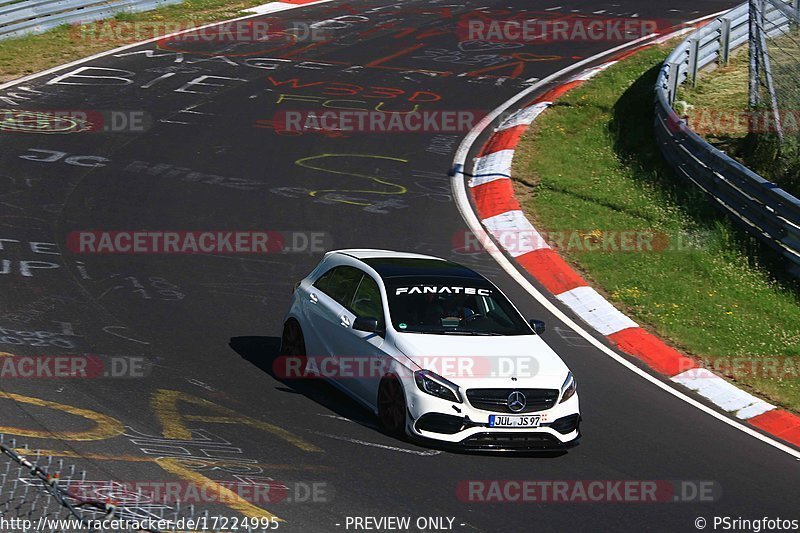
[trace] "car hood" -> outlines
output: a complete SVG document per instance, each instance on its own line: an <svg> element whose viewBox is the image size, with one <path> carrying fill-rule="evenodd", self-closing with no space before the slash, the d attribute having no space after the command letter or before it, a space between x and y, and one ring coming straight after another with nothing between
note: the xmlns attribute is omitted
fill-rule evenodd
<svg viewBox="0 0 800 533"><path fill-rule="evenodd" d="M512 336L468 336L403 333L395 337L395 346L420 369L431 370L453 382L472 387L509 387L560 388L569 371L565 364L540 336L534 335Z"/></svg>

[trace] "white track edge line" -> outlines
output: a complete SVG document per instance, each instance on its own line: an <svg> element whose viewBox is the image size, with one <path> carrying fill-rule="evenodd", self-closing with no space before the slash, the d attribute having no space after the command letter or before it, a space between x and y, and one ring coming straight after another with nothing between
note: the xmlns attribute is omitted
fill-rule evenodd
<svg viewBox="0 0 800 533"><path fill-rule="evenodd" d="M510 260L494 245L486 250L505 271L527 292L565 325L574 331L596 348L635 374L668 393L722 422L800 460L799 451L755 430L739 421L728 417L707 406L640 368L601 342L570 318L552 303L521 274ZM552 74L514 96L496 108L476 125L463 140L454 158L453 169L462 168L461 172L454 172L451 178L451 184L458 209L467 225L484 242L492 242L471 207L464 180L464 165L469 152L478 138L494 119L510 107L530 94L551 82L590 63L628 47L651 38L651 35L592 56ZM716 17L726 12L726 10L688 22L689 24ZM675 35L685 33L685 29L677 31Z"/></svg>
<svg viewBox="0 0 800 533"><path fill-rule="evenodd" d="M313 431L314 434L337 440L370 447L388 450L420 456L431 456L440 455L442 452L438 450L414 450L376 443L370 442L348 437Z"/></svg>
<svg viewBox="0 0 800 533"><path fill-rule="evenodd" d="M169 34L152 38L137 42L128 44L83 58L63 64L35 73L0 84L0 91L64 69L76 66L104 57L147 44L179 35L228 23L253 18L265 16L262 14L249 14L240 17L209 23L201 26L190 28ZM268 14L276 13L304 7L309 7L315 5L332 1L333 0L318 0L311 3L294 5L281 2L274 2L277 4L284 4L271 11ZM99 22L110 19L101 19Z"/></svg>

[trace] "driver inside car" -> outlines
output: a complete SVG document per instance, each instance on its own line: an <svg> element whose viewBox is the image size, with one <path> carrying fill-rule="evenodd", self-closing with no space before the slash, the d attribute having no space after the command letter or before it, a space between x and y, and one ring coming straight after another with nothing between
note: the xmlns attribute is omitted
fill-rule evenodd
<svg viewBox="0 0 800 533"><path fill-rule="evenodd" d="M462 294L457 294L445 299L444 300L444 312L443 319L452 318L457 318L465 322L477 314L471 307L468 307L468 300L475 298Z"/></svg>

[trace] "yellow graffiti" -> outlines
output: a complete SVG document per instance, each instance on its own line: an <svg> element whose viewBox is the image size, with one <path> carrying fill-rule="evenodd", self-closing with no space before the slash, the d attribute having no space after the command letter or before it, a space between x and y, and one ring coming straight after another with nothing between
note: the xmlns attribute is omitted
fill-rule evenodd
<svg viewBox="0 0 800 533"><path fill-rule="evenodd" d="M32 429L4 426L0 426L0 433L33 438L46 438L73 441L87 441L102 440L118 436L123 433L123 425L114 418L94 411L31 397L0 391L0 398L5 398L17 402L42 407L59 411L83 418L94 423L94 427L88 430L63 432L40 429Z"/></svg>
<svg viewBox="0 0 800 533"><path fill-rule="evenodd" d="M191 440L192 436L190 431L186 424L187 421L217 424L231 424L246 425L270 433L307 452L323 452L321 449L280 427L247 416L205 399L188 394L170 390L159 389L153 395L151 402L152 407L157 418L162 427L163 436L170 439ZM177 406L179 402L185 403L203 408L216 414L213 415L196 415L182 414Z"/></svg>
<svg viewBox="0 0 800 533"><path fill-rule="evenodd" d="M223 502L232 509L237 511L248 517L257 518L267 518L279 521L283 520L269 512L250 503L231 490L204 476L183 466L179 459L169 458L160 458L155 461L166 471L193 483L199 488L202 494L207 494L216 498L216 501Z"/></svg>
<svg viewBox="0 0 800 533"><path fill-rule="evenodd" d="M562 56L554 55L541 55L530 53L516 53L511 55L512 57L519 60L529 62L556 61L566 59Z"/></svg>
<svg viewBox="0 0 800 533"><path fill-rule="evenodd" d="M352 176L357 178L364 179L393 189L388 191L364 189L348 189L342 190L330 189L310 191L309 195L315 197L324 193L350 193L384 195L401 195L407 193L407 188L402 186L374 176L339 170L335 170L314 164L308 163L317 159L343 157L348 158L361 158L376 159L408 163L408 160L385 156L362 154L323 154L299 159L294 163L298 166L337 175ZM331 200L351 205L368 206L372 203L344 198L338 199L334 197Z"/></svg>
<svg viewBox="0 0 800 533"><path fill-rule="evenodd" d="M491 76L496 76L498 71L511 68L512 72L507 76L515 79L524 74L526 67L526 63L534 62L551 61L565 59L561 56L549 55L540 55L529 53L516 53L511 55L514 61L497 65L490 66L467 73L468 76L473 77L481 75L486 75L490 72L495 73Z"/></svg>
<svg viewBox="0 0 800 533"><path fill-rule="evenodd" d="M33 133L56 134L78 133L92 128L92 124L84 118L76 116L83 113L77 112L71 117L69 113L49 112L42 112L12 109L0 109L0 131L16 133Z"/></svg>
<svg viewBox="0 0 800 533"><path fill-rule="evenodd" d="M0 357L15 357L15 355L11 353L5 352L0 352Z"/></svg>

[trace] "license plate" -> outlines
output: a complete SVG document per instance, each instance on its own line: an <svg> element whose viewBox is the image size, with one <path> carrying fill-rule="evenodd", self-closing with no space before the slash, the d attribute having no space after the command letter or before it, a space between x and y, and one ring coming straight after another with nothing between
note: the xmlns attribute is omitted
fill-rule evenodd
<svg viewBox="0 0 800 533"><path fill-rule="evenodd" d="M535 428L540 426L541 415L512 416L500 415L490 415L489 420L489 427L494 427L515 428L519 427L526 428Z"/></svg>

